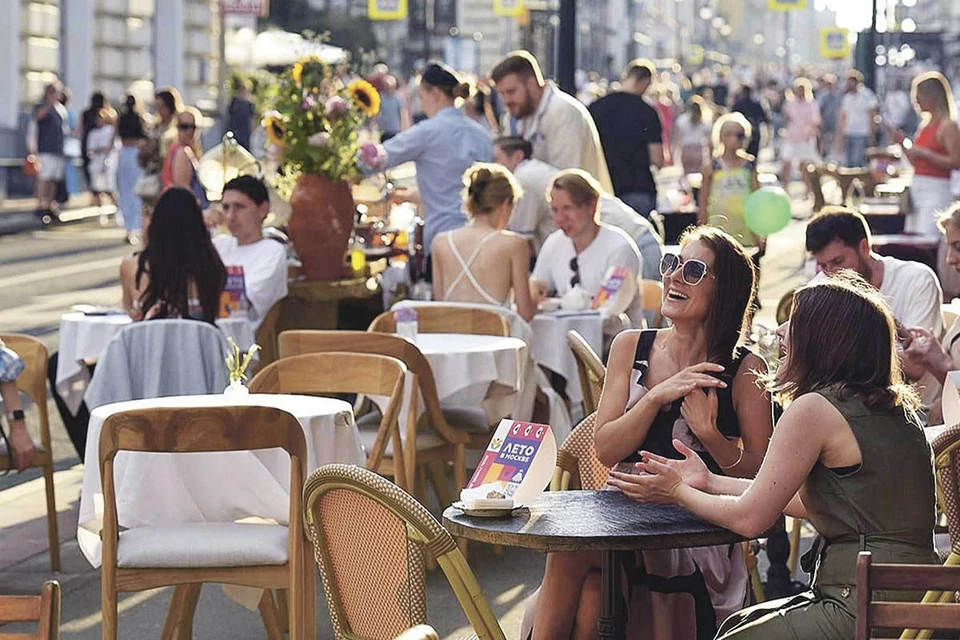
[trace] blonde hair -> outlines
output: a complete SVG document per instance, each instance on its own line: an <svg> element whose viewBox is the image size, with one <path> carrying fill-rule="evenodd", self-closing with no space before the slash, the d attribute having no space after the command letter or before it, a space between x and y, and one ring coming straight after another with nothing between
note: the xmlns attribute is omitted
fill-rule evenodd
<svg viewBox="0 0 960 640"><path fill-rule="evenodd" d="M736 112L732 112L721 116L714 123L711 137L714 150L714 156L718 157L722 156L726 149L722 141L723 129L730 125L738 125L743 129L745 136L744 142L741 149L745 148L752 135L752 127L750 123L743 114Z"/></svg>
<svg viewBox="0 0 960 640"><path fill-rule="evenodd" d="M936 71L930 71L917 76L913 82L911 92L912 101L919 112L918 96L922 93L936 102L938 115L952 120L956 119L956 111L949 83L945 76L941 73Z"/></svg>
<svg viewBox="0 0 960 640"><path fill-rule="evenodd" d="M960 200L954 202L951 206L944 211L938 216L937 223L942 232L946 232L946 228L948 224L953 226L955 229L960 230Z"/></svg>
<svg viewBox="0 0 960 640"><path fill-rule="evenodd" d="M804 90L804 101L810 102L814 99L812 83L806 77L799 77L794 81L792 89L787 89L785 93L787 99L799 99L796 90L802 87Z"/></svg>
<svg viewBox="0 0 960 640"><path fill-rule="evenodd" d="M195 127L190 145L195 154L199 157L201 153L201 149L199 132L203 125L203 117L201 112L196 107L190 106L183 106L175 116L174 120L179 126L179 120L180 116L186 114L191 116L194 121Z"/></svg>
<svg viewBox="0 0 960 640"><path fill-rule="evenodd" d="M584 170L578 169L567 169L556 174L552 180L547 190L546 197L548 202L552 202L552 190L557 189L565 191L577 206L586 206L592 203L597 209L602 191L602 187L596 179Z"/></svg>
<svg viewBox="0 0 960 640"><path fill-rule="evenodd" d="M501 165L492 163L474 163L463 175L464 190L463 195L466 210L470 217L491 214L499 207L508 202L512 204L522 196L522 189L513 174L506 168Z"/></svg>

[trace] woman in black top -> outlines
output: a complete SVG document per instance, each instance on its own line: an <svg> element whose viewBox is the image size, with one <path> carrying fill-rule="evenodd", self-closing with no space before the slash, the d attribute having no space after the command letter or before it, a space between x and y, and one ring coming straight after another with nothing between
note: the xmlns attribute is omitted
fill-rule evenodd
<svg viewBox="0 0 960 640"><path fill-rule="evenodd" d="M141 215L142 203L136 192L136 183L144 173L138 162L140 150L146 138L143 119L135 96L128 95L117 125L117 132L121 142L117 182L119 198L119 207L128 235L128 241L136 245L142 232Z"/></svg>

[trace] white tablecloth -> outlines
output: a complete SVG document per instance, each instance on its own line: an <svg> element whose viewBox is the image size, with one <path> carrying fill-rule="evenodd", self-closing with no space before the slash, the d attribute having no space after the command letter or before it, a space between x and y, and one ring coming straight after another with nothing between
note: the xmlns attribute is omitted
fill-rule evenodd
<svg viewBox="0 0 960 640"><path fill-rule="evenodd" d="M119 525L129 528L189 522L230 522L254 516L272 519L285 524L289 514L289 456L282 450L192 454L153 454L119 453L114 461ZM350 405L339 400L306 396L257 394L245 396L184 396L132 401L102 406L91 412L84 467L77 536L82 552L95 568L101 563L100 531L103 505L98 446L101 429L106 417L120 411L148 408L227 406L250 405L276 407L290 412L300 421L306 437L308 474L320 466L336 462L365 466L366 458Z"/></svg>
<svg viewBox="0 0 960 640"><path fill-rule="evenodd" d="M85 361L95 361L99 359L114 336L133 321L126 314L102 315L87 315L77 312L70 312L61 317L59 333L59 352L56 376L56 387L71 413L76 414L90 380ZM255 342L255 334L249 321L243 318L226 318L215 321L226 336L232 337L241 349L246 350Z"/></svg>
<svg viewBox="0 0 960 640"><path fill-rule="evenodd" d="M571 315L567 312L537 313L531 322L532 336L531 346L534 360L539 364L564 377L567 381L566 392L571 402L576 404L582 402L583 396L575 360L566 338L567 331L572 329L578 331L595 351L602 356L604 318L599 312Z"/></svg>

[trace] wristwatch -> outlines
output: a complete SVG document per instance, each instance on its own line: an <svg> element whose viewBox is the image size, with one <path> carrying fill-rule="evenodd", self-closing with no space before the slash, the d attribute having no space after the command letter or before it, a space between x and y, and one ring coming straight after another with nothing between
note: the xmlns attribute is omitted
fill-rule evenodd
<svg viewBox="0 0 960 640"><path fill-rule="evenodd" d="M23 421L25 418L24 410L19 409L6 413L6 417L8 424L16 421Z"/></svg>

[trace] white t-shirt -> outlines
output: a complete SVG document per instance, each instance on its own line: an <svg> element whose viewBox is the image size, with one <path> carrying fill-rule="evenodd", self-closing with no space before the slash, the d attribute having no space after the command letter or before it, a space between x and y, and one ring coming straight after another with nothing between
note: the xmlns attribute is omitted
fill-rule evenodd
<svg viewBox="0 0 960 640"><path fill-rule="evenodd" d="M931 329L938 337L942 330L941 306L943 297L941 286L933 270L919 262L901 260L890 256L879 256L884 265L884 273L880 288L880 292L886 299L896 320L905 327L921 327Z"/></svg>
<svg viewBox="0 0 960 640"><path fill-rule="evenodd" d="M870 112L878 106L877 98L870 90L861 86L857 91L845 93L842 98L841 109L846 119L845 136L868 136L870 132Z"/></svg>
<svg viewBox="0 0 960 640"><path fill-rule="evenodd" d="M516 202L507 229L533 239L535 249L539 251L548 236L557 229L553 219L551 207L545 195L551 181L558 169L542 161L532 158L523 161L516 167L514 174L523 189L523 196Z"/></svg>
<svg viewBox="0 0 960 640"><path fill-rule="evenodd" d="M675 143L678 147L695 146L703 146L708 142L711 134L712 127L712 123L703 121L697 124L692 123L689 113L684 113L677 117L675 124Z"/></svg>
<svg viewBox="0 0 960 640"><path fill-rule="evenodd" d="M607 270L613 266L626 267L638 281L641 270L641 256L636 244L625 231L602 222L595 240L578 255L572 240L561 230L556 231L548 237L541 248L531 279L546 283L548 289L561 297L569 291L574 273L570 267L571 260L576 257L581 280L579 286L593 297L598 293ZM636 323L642 320L642 302L636 291L626 313Z"/></svg>
<svg viewBox="0 0 960 640"><path fill-rule="evenodd" d="M275 303L286 296L288 292L286 252L282 244L274 240L265 238L249 245L239 246L235 237L231 235L219 235L212 240L225 266L239 266L243 268L245 292L246 297L250 305L249 316L250 321L256 331L267 313Z"/></svg>

